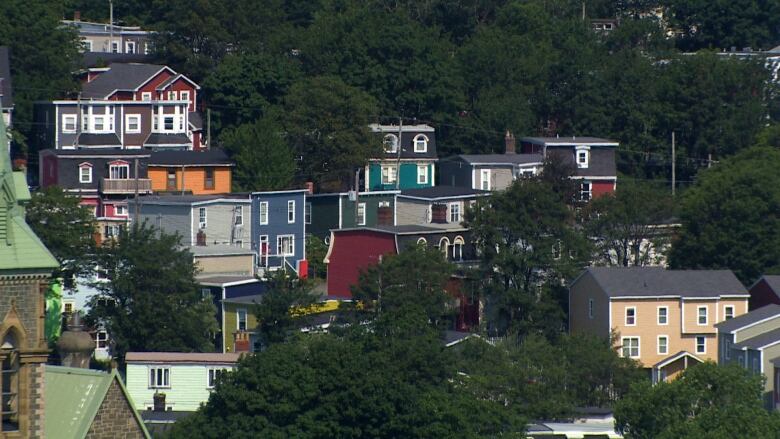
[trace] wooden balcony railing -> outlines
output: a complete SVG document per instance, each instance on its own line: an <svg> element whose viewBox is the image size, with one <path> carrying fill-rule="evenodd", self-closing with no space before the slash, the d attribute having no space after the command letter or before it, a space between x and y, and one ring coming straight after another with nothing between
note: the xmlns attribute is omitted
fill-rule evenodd
<svg viewBox="0 0 780 439"><path fill-rule="evenodd" d="M107 194L131 194L136 192L136 182L139 194L147 194L152 192L151 179L112 179L104 178L101 182L101 192Z"/></svg>

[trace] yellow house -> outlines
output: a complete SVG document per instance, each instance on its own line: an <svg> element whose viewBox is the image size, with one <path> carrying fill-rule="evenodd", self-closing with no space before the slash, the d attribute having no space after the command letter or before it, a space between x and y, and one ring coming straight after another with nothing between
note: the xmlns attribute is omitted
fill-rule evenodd
<svg viewBox="0 0 780 439"><path fill-rule="evenodd" d="M717 331L714 325L748 312L749 293L730 270L668 270L658 267L590 267L574 280L569 290L569 325L571 333L586 333L607 337L614 333L621 355L635 359L651 372L654 381L661 381L675 376L690 364L709 360L718 361Z"/></svg>

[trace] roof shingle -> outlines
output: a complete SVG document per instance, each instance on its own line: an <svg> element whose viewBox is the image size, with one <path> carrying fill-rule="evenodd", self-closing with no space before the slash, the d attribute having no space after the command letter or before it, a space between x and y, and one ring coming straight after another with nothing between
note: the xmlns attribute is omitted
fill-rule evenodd
<svg viewBox="0 0 780 439"><path fill-rule="evenodd" d="M591 275L609 297L615 298L624 297L652 297L665 296L698 298L728 296L749 296L748 292L736 277L731 270L668 270L658 267L590 267L585 271Z"/></svg>

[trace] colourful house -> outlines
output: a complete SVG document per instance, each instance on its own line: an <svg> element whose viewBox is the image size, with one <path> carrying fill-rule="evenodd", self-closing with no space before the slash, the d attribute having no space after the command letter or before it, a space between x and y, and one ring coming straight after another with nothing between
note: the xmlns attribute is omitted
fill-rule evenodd
<svg viewBox="0 0 780 439"><path fill-rule="evenodd" d="M378 134L378 141L382 141L383 151L381 156L370 159L366 166L364 179L366 191L376 191L430 187L434 186L435 176L435 165L437 158L435 131L433 127L426 125L411 125L401 126L372 124L369 129Z"/></svg>
<svg viewBox="0 0 780 439"><path fill-rule="evenodd" d="M378 225L395 225L395 208L396 196L401 191L375 191L373 192L360 192L355 198L354 193L334 193L307 195L306 204L306 221L307 233L328 240L330 234L330 230L360 226L372 227Z"/></svg>
<svg viewBox="0 0 780 439"><path fill-rule="evenodd" d="M266 271L271 271L281 269L291 269L301 277L305 277L308 270L305 251L306 227L305 209L307 189L302 189L281 191L255 192L251 194L252 205L251 222L251 232L252 248L257 254L257 270L260 275L264 275Z"/></svg>
<svg viewBox="0 0 780 439"><path fill-rule="evenodd" d="M222 150L214 149L205 151L158 151L151 154L148 165L148 177L151 181L151 189L155 192L189 193L196 195L226 194L231 192L233 163Z"/></svg>

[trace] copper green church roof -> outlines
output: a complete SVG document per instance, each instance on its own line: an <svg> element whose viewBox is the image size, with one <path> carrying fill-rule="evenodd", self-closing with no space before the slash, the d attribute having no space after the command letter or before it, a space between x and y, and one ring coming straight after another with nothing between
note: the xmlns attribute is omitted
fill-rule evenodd
<svg viewBox="0 0 780 439"><path fill-rule="evenodd" d="M0 117L0 275L49 272L59 266L57 261L25 222L24 204L31 199L24 172L14 172L11 167L9 142L4 121Z"/></svg>

